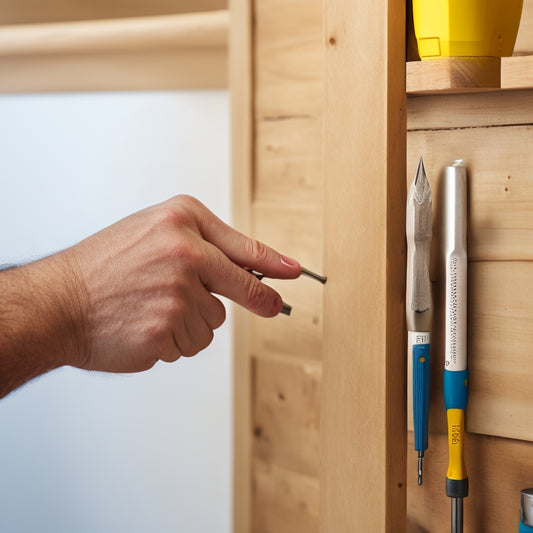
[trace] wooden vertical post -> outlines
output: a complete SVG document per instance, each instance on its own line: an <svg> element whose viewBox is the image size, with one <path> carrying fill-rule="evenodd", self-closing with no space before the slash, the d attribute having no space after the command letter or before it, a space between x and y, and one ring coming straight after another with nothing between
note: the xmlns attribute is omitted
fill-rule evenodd
<svg viewBox="0 0 533 533"><path fill-rule="evenodd" d="M405 51L405 1L325 0L325 119L324 148L325 182L325 271L328 276L324 305L324 373L321 418L320 519L321 532L402 532L406 526L406 408L404 315L405 259L405 164L406 142Z"/></svg>
<svg viewBox="0 0 533 533"><path fill-rule="evenodd" d="M246 234L250 234L251 206L253 130L252 123L252 55L251 32L252 8L250 0L230 0L229 71L229 84L231 96L231 117L233 208L233 223L238 229ZM234 399L234 452L233 529L234 533L249 533L251 521L251 394L250 334L249 313L239 306L233 306L234 336Z"/></svg>

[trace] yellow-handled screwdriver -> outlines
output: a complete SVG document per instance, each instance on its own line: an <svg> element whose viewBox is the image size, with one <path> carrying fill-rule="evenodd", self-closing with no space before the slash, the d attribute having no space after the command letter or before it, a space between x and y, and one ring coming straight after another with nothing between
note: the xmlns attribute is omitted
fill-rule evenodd
<svg viewBox="0 0 533 533"><path fill-rule="evenodd" d="M452 533L463 533L463 498L468 496L468 480L465 463L465 418L469 388L469 378L467 362L467 250L466 242L467 234L467 199L466 170L462 165L462 161L458 160L451 166L446 167L444 178L444 210L445 216L444 231L445 279L445 363L443 388L448 428L449 462L447 473L446 488L447 495L452 498L451 529Z"/></svg>

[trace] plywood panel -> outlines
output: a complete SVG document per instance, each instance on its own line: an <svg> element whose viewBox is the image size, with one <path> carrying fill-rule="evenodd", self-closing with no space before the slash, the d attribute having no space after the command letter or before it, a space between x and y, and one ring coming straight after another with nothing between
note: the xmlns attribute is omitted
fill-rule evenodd
<svg viewBox="0 0 533 533"><path fill-rule="evenodd" d="M295 281L277 282L265 281L280 293L284 301L292 306L292 312L290 316L280 316L273 320L263 319L255 316L251 317L252 344L251 349L254 353L262 355L276 354L286 356L294 356L317 360L321 360L323 347L322 338L323 319L322 310L323 288L318 282L304 278Z"/></svg>
<svg viewBox="0 0 533 533"><path fill-rule="evenodd" d="M448 129L467 128L483 126L496 126L529 124L533 123L533 90L526 91L504 91L466 95L413 96L408 98L408 118L407 125L409 131L427 129L431 130L440 129Z"/></svg>
<svg viewBox="0 0 533 533"><path fill-rule="evenodd" d="M253 533L318 533L319 482L317 478L304 475L281 468L275 465L256 460L254 464L254 476L253 483L254 487L253 510Z"/></svg>
<svg viewBox="0 0 533 533"><path fill-rule="evenodd" d="M290 317L282 316L272 320L265 320L258 317L252 317L252 336L253 350L257 353L269 353L291 355L319 360L322 356L322 340L323 318L322 305L324 286L318 282L302 277L296 280L263 280L278 291L286 302L294 307ZM322 255L323 213L321 208L284 206L281 202L277 204L254 203L253 208L253 232L255 237L271 245L284 253L297 259L306 267L322 274Z"/></svg>
<svg viewBox="0 0 533 533"><path fill-rule="evenodd" d="M325 113L324 117L325 219L325 265L328 275L324 303L324 370L321 420L320 525L322 532L373 531L397 533L405 530L405 470L406 428L405 383L399 376L405 375L404 295L405 271L405 90L405 2L339 0L325 3Z"/></svg>
<svg viewBox="0 0 533 533"><path fill-rule="evenodd" d="M523 439L533 441L533 429L530 424L533 411L533 388L530 383L533 372L533 360L531 353L533 342L533 300L529 289L533 286L533 262L488 262L471 264L469 271L469 294L472 304L469 309L469 340L472 399L469 408L468 426L470 431Z"/></svg>
<svg viewBox="0 0 533 533"><path fill-rule="evenodd" d="M530 422L533 411L533 389L530 383L530 377L533 373L533 360L530 355L533 342L533 302L527 289L533 285L533 262L477 262L469 264L469 315L468 319L470 383L470 394L467 421L468 430L477 433L533 441L533 431ZM436 310L432 348L432 383L430 415L430 429L435 432L446 433L446 423L442 393L442 374L444 363L442 300L441 288L434 283L435 305ZM409 408L409 427L412 427L411 412Z"/></svg>
<svg viewBox="0 0 533 533"><path fill-rule="evenodd" d="M322 2L318 0L256 0L254 3L256 16L255 37L255 57L254 72L256 88L255 117L259 119L267 117L274 118L320 116L323 108L323 61L322 38Z"/></svg>
<svg viewBox="0 0 533 533"><path fill-rule="evenodd" d="M254 153L252 213L252 232L254 236L299 261L312 270L322 272L323 220L322 143L323 83L322 32L322 0L256 0L252 2L254 13ZM291 281L263 280L278 290L286 302L293 306L292 314L271 320L251 317L251 351L253 355L253 379L251 385L253 400L252 424L253 428L253 531L263 533L318 531L318 462L322 337L322 285L306 277Z"/></svg>
<svg viewBox="0 0 533 533"><path fill-rule="evenodd" d="M322 372L320 363L292 358L275 357L261 358L256 357L253 361L252 375L253 429L253 449L254 457L292 471L314 477L318 477L318 461L320 398Z"/></svg>
<svg viewBox="0 0 533 533"><path fill-rule="evenodd" d="M252 231L255 237L271 245L283 253L294 257L311 270L321 271L323 259L322 255L323 245L323 212L321 207L311 206L291 206L255 202L252 207L253 221Z"/></svg>
<svg viewBox="0 0 533 533"><path fill-rule="evenodd" d="M408 182L412 182L419 159L422 155L432 190L436 221L435 228L439 227L442 214L439 210L441 177L444 166L459 158L464 159L468 172L469 206L468 246L470 259L475 261L492 260L533 260L533 211L531 207L533 200L533 151L533 125L434 131L422 131L410 132L408 136ZM433 249L433 279L438 279L439 275L436 267L439 236L436 231Z"/></svg>
<svg viewBox="0 0 533 533"><path fill-rule="evenodd" d="M464 500L464 533L498 533L518 531L520 500L520 491L533 485L533 443L490 437L486 437L468 433L466 440L466 461L471 493ZM445 482L448 459L447 439L446 435L430 434L429 447L424 460L424 483L420 488L416 483L416 453L412 451L413 438L411 433L409 439L408 466L408 533L450 533L450 501L445 492Z"/></svg>
<svg viewBox="0 0 533 533"><path fill-rule="evenodd" d="M0 25L7 24L15 24L70 21L75 20L87 20L154 15L177 13L207 11L226 8L228 4L227 0L72 0L48 0L44 2L40 0L0 0Z"/></svg>
<svg viewBox="0 0 533 533"><path fill-rule="evenodd" d="M308 118L294 118L283 120L259 120L256 125L256 167L254 189L254 197L260 202L272 202L279 206L310 205L322 206L323 200L322 134L322 119L315 117Z"/></svg>

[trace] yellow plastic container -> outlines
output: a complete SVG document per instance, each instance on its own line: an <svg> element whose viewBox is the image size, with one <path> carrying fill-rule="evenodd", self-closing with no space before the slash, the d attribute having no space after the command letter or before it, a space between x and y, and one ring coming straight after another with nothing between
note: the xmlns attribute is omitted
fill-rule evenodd
<svg viewBox="0 0 533 533"><path fill-rule="evenodd" d="M500 57L512 55L520 22L523 0L413 0L413 13L415 30L421 59L429 59L437 57Z"/></svg>

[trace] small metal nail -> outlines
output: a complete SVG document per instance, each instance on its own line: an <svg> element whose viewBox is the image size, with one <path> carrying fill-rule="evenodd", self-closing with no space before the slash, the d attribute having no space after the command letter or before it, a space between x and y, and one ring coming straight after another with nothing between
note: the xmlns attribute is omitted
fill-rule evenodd
<svg viewBox="0 0 533 533"><path fill-rule="evenodd" d="M325 284L327 280L327 277L315 273L303 267L301 267L301 274L305 275L318 281L322 283L323 284Z"/></svg>
<svg viewBox="0 0 533 533"><path fill-rule="evenodd" d="M280 313L284 314L288 316L290 315L292 310L292 306L282 301L282 307Z"/></svg>

